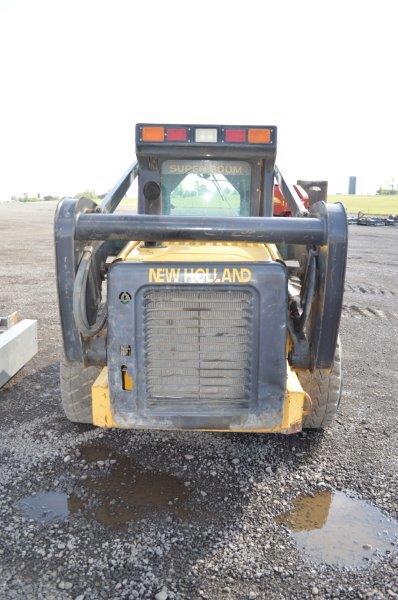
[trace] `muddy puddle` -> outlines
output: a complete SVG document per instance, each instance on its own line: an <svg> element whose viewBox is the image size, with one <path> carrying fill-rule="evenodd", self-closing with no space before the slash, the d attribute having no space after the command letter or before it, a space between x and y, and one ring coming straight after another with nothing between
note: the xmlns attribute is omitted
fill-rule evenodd
<svg viewBox="0 0 398 600"><path fill-rule="evenodd" d="M299 495L293 502L294 508L290 511L277 516L277 522L285 524L290 531L298 546L315 562L347 567L365 567L372 556L385 554L392 551L398 540L398 522L388 517L373 505L365 501L351 497L342 492L320 491L313 496Z"/></svg>
<svg viewBox="0 0 398 600"><path fill-rule="evenodd" d="M130 456L114 453L110 447L102 446L88 446L80 448L80 469L78 474L74 471L77 480L71 492L45 491L21 499L16 506L25 517L44 524L56 520L65 520L71 515L80 514L90 520L94 520L113 529L120 529L130 522L143 518L168 515L185 519L189 516L187 505L190 494L183 481L177 477L163 472L148 471L140 468Z"/></svg>

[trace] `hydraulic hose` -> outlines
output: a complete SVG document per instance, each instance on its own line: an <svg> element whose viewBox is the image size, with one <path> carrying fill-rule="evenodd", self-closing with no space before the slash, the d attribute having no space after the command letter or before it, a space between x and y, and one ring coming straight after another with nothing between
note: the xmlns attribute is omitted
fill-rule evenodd
<svg viewBox="0 0 398 600"><path fill-rule="evenodd" d="M307 268L304 285L305 285L305 293L304 297L302 301L303 308L302 313L300 319L300 326L301 330L303 330L308 319L312 307L312 303L315 295L316 283L316 254L310 249L309 254Z"/></svg>
<svg viewBox="0 0 398 600"><path fill-rule="evenodd" d="M100 305L95 322L91 326L87 316L86 297L87 283L92 257L92 249L85 248L79 264L75 279L73 293L73 313L77 329L85 337L92 337L98 334L104 326L107 318L107 307L106 303Z"/></svg>

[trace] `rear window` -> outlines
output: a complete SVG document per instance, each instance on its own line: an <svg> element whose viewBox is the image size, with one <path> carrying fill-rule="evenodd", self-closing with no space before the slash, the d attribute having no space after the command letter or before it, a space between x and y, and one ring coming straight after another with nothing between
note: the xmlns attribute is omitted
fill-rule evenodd
<svg viewBox="0 0 398 600"><path fill-rule="evenodd" d="M249 163L241 161L179 160L168 160L163 162L161 169L162 213L180 216L250 216L250 206L251 168Z"/></svg>

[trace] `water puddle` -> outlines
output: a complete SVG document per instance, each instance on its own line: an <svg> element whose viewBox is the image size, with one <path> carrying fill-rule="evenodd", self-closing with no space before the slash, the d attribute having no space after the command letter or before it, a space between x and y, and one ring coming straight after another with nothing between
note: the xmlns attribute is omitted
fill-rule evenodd
<svg viewBox="0 0 398 600"><path fill-rule="evenodd" d="M373 505L363 500L352 498L339 491L333 492L328 490L319 492L312 496L300 495L293 502L294 508L290 511L277 516L277 522L285 524L290 530L297 544L314 562L349 567L364 567L373 555L387 553L393 550L398 538L398 521L389 518Z"/></svg>
<svg viewBox="0 0 398 600"><path fill-rule="evenodd" d="M147 471L140 468L130 456L113 453L112 449L102 445L81 447L80 461L84 460L89 468L80 470L80 476L71 493L48 491L26 497L19 501L16 506L26 517L42 523L57 520L66 520L69 515L81 514L90 520L95 520L113 529L120 529L129 522L149 516L153 519L156 515L173 515L183 519L188 517L189 513L186 505L190 495L182 480L175 476L162 472Z"/></svg>
<svg viewBox="0 0 398 600"><path fill-rule="evenodd" d="M16 507L23 513L26 518L32 519L42 524L48 523L52 521L61 520L65 520L68 516L69 512L68 503L68 497L65 493L53 491L45 491L24 498L18 502L17 501Z"/></svg>

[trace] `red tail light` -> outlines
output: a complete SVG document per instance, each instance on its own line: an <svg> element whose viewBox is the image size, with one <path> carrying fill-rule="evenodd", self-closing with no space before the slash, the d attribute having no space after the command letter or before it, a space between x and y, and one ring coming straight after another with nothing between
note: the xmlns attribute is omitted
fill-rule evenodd
<svg viewBox="0 0 398 600"><path fill-rule="evenodd" d="M232 143L245 143L246 141L246 130L244 129L226 129L225 131L224 138L225 142Z"/></svg>
<svg viewBox="0 0 398 600"><path fill-rule="evenodd" d="M166 137L167 141L175 141L186 142L188 139L188 133L187 128L179 127L177 128L166 128Z"/></svg>

